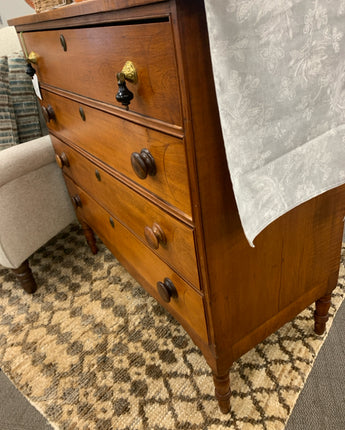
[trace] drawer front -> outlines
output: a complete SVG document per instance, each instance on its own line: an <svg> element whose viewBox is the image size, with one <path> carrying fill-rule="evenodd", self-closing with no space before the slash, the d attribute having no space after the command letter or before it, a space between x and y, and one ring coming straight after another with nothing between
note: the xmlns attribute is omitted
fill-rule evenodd
<svg viewBox="0 0 345 430"><path fill-rule="evenodd" d="M184 277L195 286L199 287L197 266L194 242L193 229L180 222L160 209L143 197L92 163L57 139L53 137L53 144L61 166L60 160L64 160L64 173L72 177L75 182L111 213L118 220L125 225L138 237L149 246L163 259Z"/></svg>
<svg viewBox="0 0 345 430"><path fill-rule="evenodd" d="M82 207L77 208L77 214L79 218L84 220L98 235L119 261L138 281L150 294L154 297L190 332L191 328L202 341L207 342L207 332L202 295L189 286L168 266L148 248L144 245L120 223L112 219L112 227L109 214L88 195L76 185L73 181L66 178L67 186L71 195L79 195ZM164 302L157 291L157 282L163 282L165 278L169 278L173 283L177 291L177 298L172 298L169 303Z"/></svg>
<svg viewBox="0 0 345 430"><path fill-rule="evenodd" d="M133 92L134 98L130 105L130 110L151 117L176 125L182 126L180 102L180 96L171 26L169 22L159 22L143 24L97 27L29 32L23 34L27 51L34 51L38 57L36 69L41 82L97 100L121 107L115 97L118 91L117 74L122 71L123 67L128 60L132 61L137 71L138 79L137 84L127 83L128 89ZM63 36L66 46L66 52L62 47L61 36Z"/></svg>
<svg viewBox="0 0 345 430"><path fill-rule="evenodd" d="M46 91L42 91L43 101L43 106L52 106L56 118L48 123L50 130L58 133L61 138L66 138L126 176L171 205L176 207L189 216L191 216L191 204L184 144L181 140L135 124L99 110L77 103L71 100ZM133 153L140 154L143 148L150 150L156 167L156 172L153 176L148 172L145 179L139 178L132 167L131 158ZM83 109L85 121L81 118L80 108Z"/></svg>

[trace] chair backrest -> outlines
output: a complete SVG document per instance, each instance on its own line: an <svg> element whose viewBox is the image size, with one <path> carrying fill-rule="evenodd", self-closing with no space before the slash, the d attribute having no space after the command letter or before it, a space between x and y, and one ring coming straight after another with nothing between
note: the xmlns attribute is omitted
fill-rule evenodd
<svg viewBox="0 0 345 430"><path fill-rule="evenodd" d="M17 34L14 27L8 27L8 26L0 29L0 56L7 56L11 55L15 53L21 53L22 50L19 41Z"/></svg>

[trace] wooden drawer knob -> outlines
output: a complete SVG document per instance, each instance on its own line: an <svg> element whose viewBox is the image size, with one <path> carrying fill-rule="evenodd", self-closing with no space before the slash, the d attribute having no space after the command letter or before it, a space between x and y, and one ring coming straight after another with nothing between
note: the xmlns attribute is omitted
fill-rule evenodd
<svg viewBox="0 0 345 430"><path fill-rule="evenodd" d="M153 157L148 149L145 148L141 150L140 154L136 152L132 153L131 157L131 161L132 167L137 176L141 179L146 179L147 175L154 176L156 173L156 166L155 161Z"/></svg>
<svg viewBox="0 0 345 430"><path fill-rule="evenodd" d="M50 105L45 106L47 107L43 106L42 107L42 112L45 120L48 124L51 120L55 120L56 118L54 110L52 106Z"/></svg>
<svg viewBox="0 0 345 430"><path fill-rule="evenodd" d="M171 298L177 298L178 294L176 289L173 283L169 278L165 278L163 284L162 282L158 282L157 284L157 288L160 295L163 300L168 303L170 302Z"/></svg>
<svg viewBox="0 0 345 430"><path fill-rule="evenodd" d="M70 165L68 158L65 152L62 152L60 155L58 154L55 155L55 158L58 165L61 169L65 166L65 167L69 167Z"/></svg>
<svg viewBox="0 0 345 430"><path fill-rule="evenodd" d="M168 242L167 241L165 234L161 227L156 223L154 223L152 227L146 226L144 230L144 233L146 240L151 248L156 249L158 249L160 244L164 245Z"/></svg>
<svg viewBox="0 0 345 430"><path fill-rule="evenodd" d="M79 195L75 195L71 197L72 202L74 207L75 207L75 209L83 207L82 206L82 204L81 199Z"/></svg>

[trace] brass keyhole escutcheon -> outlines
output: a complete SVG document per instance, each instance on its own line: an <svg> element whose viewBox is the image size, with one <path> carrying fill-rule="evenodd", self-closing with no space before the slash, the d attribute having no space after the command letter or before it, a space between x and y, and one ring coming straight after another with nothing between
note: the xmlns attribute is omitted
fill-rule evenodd
<svg viewBox="0 0 345 430"><path fill-rule="evenodd" d="M79 111L81 119L84 121L86 121L86 118L84 109L81 107L79 107Z"/></svg>
<svg viewBox="0 0 345 430"><path fill-rule="evenodd" d="M64 51L67 51L67 46L66 41L63 35L61 33L60 38L60 42L62 47Z"/></svg>
<svg viewBox="0 0 345 430"><path fill-rule="evenodd" d="M100 173L96 168L95 173L95 175L98 181L101 181L101 177Z"/></svg>

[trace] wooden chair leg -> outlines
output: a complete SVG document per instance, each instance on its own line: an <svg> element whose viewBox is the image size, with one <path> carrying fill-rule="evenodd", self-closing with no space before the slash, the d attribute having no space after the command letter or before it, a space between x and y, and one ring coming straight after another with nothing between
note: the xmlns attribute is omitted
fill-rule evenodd
<svg viewBox="0 0 345 430"><path fill-rule="evenodd" d="M231 398L230 380L229 371L224 375L219 375L213 372L213 377L215 388L215 396L218 401L219 407L222 413L227 414L230 410L230 396Z"/></svg>
<svg viewBox="0 0 345 430"><path fill-rule="evenodd" d="M318 300L317 300L315 304L314 319L314 330L316 334L321 335L325 332L326 325L328 318L328 313L331 303L331 294L329 294L322 297Z"/></svg>
<svg viewBox="0 0 345 430"><path fill-rule="evenodd" d="M12 271L16 276L17 280L22 288L26 291L26 292L31 294L35 292L37 288L37 285L32 273L31 269L29 266L28 260L25 260L19 267L15 269L11 269Z"/></svg>
<svg viewBox="0 0 345 430"><path fill-rule="evenodd" d="M92 253L95 254L97 254L98 250L95 239L93 230L90 227L85 221L81 221L80 219L80 223L85 237L90 248Z"/></svg>

